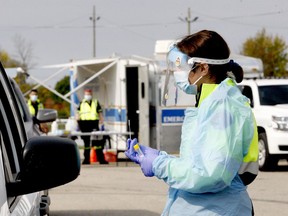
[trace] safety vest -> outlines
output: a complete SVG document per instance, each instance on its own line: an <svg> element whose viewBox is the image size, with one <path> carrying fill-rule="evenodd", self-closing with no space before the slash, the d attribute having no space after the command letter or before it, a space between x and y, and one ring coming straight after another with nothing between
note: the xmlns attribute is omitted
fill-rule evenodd
<svg viewBox="0 0 288 216"><path fill-rule="evenodd" d="M252 183L258 174L259 167L258 158L259 154L258 143L258 133L257 124L254 116L253 114L254 120L254 132L253 137L250 143L248 152L245 154L240 168L238 172L239 175L241 179L245 185ZM202 88L200 97L199 101L199 105L201 104L203 100L213 92L218 85L219 84L208 84L210 85L205 85L205 88ZM234 82L230 79L226 79L227 85L236 86L235 82ZM251 106L247 102L246 106Z"/></svg>
<svg viewBox="0 0 288 216"><path fill-rule="evenodd" d="M96 99L91 101L91 105L89 105L87 101L84 99L81 103L79 113L80 120L99 120L99 116L97 112L97 107L98 101Z"/></svg>
<svg viewBox="0 0 288 216"><path fill-rule="evenodd" d="M33 104L31 100L29 99L27 104L31 115L34 116L35 116L35 111L36 113L34 106L33 108ZM42 103L41 103L39 99L38 98L36 102L38 105L38 110L41 109L45 108L44 107Z"/></svg>

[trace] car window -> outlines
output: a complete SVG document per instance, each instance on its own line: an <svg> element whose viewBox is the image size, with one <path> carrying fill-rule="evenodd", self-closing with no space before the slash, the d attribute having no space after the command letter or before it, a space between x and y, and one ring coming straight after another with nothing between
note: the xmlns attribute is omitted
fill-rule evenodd
<svg viewBox="0 0 288 216"><path fill-rule="evenodd" d="M6 181L9 181L9 179L13 179L13 173L17 173L15 172L16 170L14 160L11 159L13 158L9 158L9 151L8 153L4 144L3 135L2 137L2 133L0 130L0 146L2 154L3 164L4 164L5 176ZM12 161L12 168L10 165L10 161ZM11 153L11 148L10 151Z"/></svg>
<svg viewBox="0 0 288 216"><path fill-rule="evenodd" d="M23 96L22 97L22 93L15 81L11 79L11 84L13 89L15 93L17 104L22 118L24 122L32 121L30 114L28 117L29 111L26 102Z"/></svg>
<svg viewBox="0 0 288 216"><path fill-rule="evenodd" d="M13 173L14 179L11 179L11 181L15 180L20 169L18 162L17 164L18 157L16 149L14 145L11 145L11 142L13 142L13 135L11 131L9 129L9 123L8 125L9 120L7 116L5 115L5 111L3 108L3 104L1 100L0 103L0 112L1 112L0 116L1 126L0 125L1 133L1 142L2 150L5 154L6 152L6 160L4 163L12 170L9 170Z"/></svg>
<svg viewBox="0 0 288 216"><path fill-rule="evenodd" d="M268 86L259 86L259 93L260 101L261 105L271 105L284 104L288 104L288 85L270 85Z"/></svg>
<svg viewBox="0 0 288 216"><path fill-rule="evenodd" d="M3 67L0 62L0 71L1 69L0 78L0 123L1 147L5 172L6 183L11 182L15 182L18 178L20 173L21 167L22 151L22 147L27 139L22 118L17 104L15 95L10 82L5 72ZM8 201L12 203L14 201Z"/></svg>
<svg viewBox="0 0 288 216"><path fill-rule="evenodd" d="M4 109L7 116L9 116L9 125L12 132L13 130L13 137L15 137L15 139L19 139L15 145L19 146L21 149L16 151L20 151L22 150L22 145L20 144L25 143L26 139L27 140L23 122L20 111L19 111L17 103L15 94L12 88L11 89L11 84L9 79L1 63L0 64L0 68L1 72L0 77L0 98L3 104L3 109Z"/></svg>

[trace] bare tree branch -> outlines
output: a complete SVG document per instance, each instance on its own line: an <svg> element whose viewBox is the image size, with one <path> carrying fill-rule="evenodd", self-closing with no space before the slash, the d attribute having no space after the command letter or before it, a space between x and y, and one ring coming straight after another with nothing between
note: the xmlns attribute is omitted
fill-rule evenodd
<svg viewBox="0 0 288 216"><path fill-rule="evenodd" d="M36 65L32 62L33 56L33 47L32 43L28 41L20 35L16 34L14 38L15 47L17 52L17 57L21 63L21 65L25 71L27 71Z"/></svg>

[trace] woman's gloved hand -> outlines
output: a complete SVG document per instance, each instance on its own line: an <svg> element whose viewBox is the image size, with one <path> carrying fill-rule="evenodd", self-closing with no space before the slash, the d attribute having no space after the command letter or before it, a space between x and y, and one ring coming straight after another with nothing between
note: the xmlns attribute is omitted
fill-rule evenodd
<svg viewBox="0 0 288 216"><path fill-rule="evenodd" d="M143 173L146 177L152 177L154 176L154 172L152 170L152 166L153 162L159 155L159 151L148 147L149 148L145 153L145 151L143 152L144 156L145 157L139 157L139 164L140 162L141 169ZM143 147L142 145L141 147Z"/></svg>
<svg viewBox="0 0 288 216"><path fill-rule="evenodd" d="M140 146L140 148L144 154L144 155L147 154L155 154L159 155L160 151L156 149L151 148L147 146L142 145L138 145Z"/></svg>
<svg viewBox="0 0 288 216"><path fill-rule="evenodd" d="M127 139L127 150L124 152L127 157L132 161L138 164L139 164L139 157L138 155L134 149L134 144L135 146L138 142L136 138L132 140L131 139Z"/></svg>
<svg viewBox="0 0 288 216"><path fill-rule="evenodd" d="M150 147L138 144L138 140L136 138L132 140L130 139L127 140L127 150L125 151L125 155L132 161L138 164L140 164L141 169L143 173L146 177L150 177L154 176L154 174L152 170L152 165L155 158L159 156L160 151L156 149L150 148ZM142 152L143 152L144 156L139 156L137 152L134 150L134 146L137 144L139 145Z"/></svg>

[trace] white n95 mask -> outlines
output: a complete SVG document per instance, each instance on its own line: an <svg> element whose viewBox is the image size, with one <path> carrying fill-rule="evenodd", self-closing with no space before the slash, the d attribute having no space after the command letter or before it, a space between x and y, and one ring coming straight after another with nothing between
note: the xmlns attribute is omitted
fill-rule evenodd
<svg viewBox="0 0 288 216"><path fill-rule="evenodd" d="M31 95L30 98L31 101L33 102L37 101L38 97L37 95Z"/></svg>
<svg viewBox="0 0 288 216"><path fill-rule="evenodd" d="M84 95L84 99L88 101L91 101L92 97L92 95Z"/></svg>
<svg viewBox="0 0 288 216"><path fill-rule="evenodd" d="M186 72L182 71L178 71L180 72L174 72L174 77L176 85L183 91L187 94L197 95L197 86L196 84L202 77L203 76L199 77L195 83L191 84L189 82L188 78L186 74Z"/></svg>

